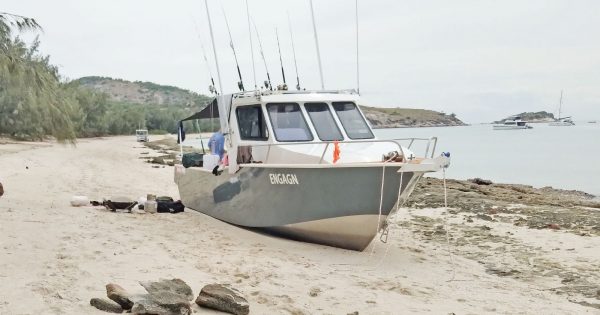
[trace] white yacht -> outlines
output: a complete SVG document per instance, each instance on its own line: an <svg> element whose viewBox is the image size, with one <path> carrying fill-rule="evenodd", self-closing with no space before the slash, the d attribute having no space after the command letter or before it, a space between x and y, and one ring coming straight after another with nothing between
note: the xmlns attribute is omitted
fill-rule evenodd
<svg viewBox="0 0 600 315"><path fill-rule="evenodd" d="M522 121L520 117L510 117L512 118L505 119L502 123L493 125L493 129L496 130L505 130L524 129L529 129L533 128L532 126L528 124L528 122L523 120Z"/></svg>
<svg viewBox="0 0 600 315"><path fill-rule="evenodd" d="M563 95L563 91L561 89L561 94L559 104L558 114L558 118L554 121L549 123L550 126L574 126L575 124L571 118L572 117L562 117L561 119L561 112Z"/></svg>
<svg viewBox="0 0 600 315"><path fill-rule="evenodd" d="M174 179L178 186L183 203L188 207L223 221L243 227L256 228L294 239L360 251L367 247L378 232L386 226L386 220L409 196L420 178L427 172L435 172L450 165L449 153L435 154L437 138L401 138L389 140L377 139L360 109L361 97L353 91L273 91L265 90L238 93L218 96L203 110L183 120L218 117L229 162L213 169L215 158L206 153L203 158L208 167L176 165Z"/></svg>

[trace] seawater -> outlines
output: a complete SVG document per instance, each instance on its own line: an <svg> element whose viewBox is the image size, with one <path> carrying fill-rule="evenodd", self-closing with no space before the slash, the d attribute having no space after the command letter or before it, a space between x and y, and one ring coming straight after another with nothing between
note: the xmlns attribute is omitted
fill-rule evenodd
<svg viewBox="0 0 600 315"><path fill-rule="evenodd" d="M533 129L523 130L493 130L492 125L477 125L453 127L376 129L375 134L381 139L391 139L413 137L425 138L435 135L438 139L436 155L442 152L451 152L451 167L446 172L447 178L464 179L479 177L501 183L514 183L531 185L535 187L551 186L555 188L582 190L600 197L600 123L596 124L581 122L574 126L557 127L544 124L532 124ZM424 148L414 145L415 154ZM434 177L441 177L435 173Z"/></svg>

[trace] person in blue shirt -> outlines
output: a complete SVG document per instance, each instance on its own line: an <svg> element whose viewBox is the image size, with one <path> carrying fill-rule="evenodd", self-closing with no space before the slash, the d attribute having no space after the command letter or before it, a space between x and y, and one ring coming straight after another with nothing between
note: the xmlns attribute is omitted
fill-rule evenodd
<svg viewBox="0 0 600 315"><path fill-rule="evenodd" d="M208 145L212 154L219 155L219 159L221 160L222 159L225 152L224 146L225 140L224 135L220 132L222 131L217 131L219 132L216 132L211 136L209 140Z"/></svg>

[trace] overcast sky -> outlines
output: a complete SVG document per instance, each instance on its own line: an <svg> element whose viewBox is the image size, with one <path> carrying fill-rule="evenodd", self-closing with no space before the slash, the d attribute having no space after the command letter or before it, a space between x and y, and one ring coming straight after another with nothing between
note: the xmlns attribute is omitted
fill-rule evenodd
<svg viewBox="0 0 600 315"><path fill-rule="evenodd" d="M600 119L600 1L595 0L413 1L383 0L359 0L360 89L367 103L374 106L423 108L455 113L469 123L486 122L523 111L557 111L560 91L564 90L563 115L573 115L576 120ZM208 94L209 76L202 52L202 42L208 56L213 75L217 79L203 0L159 1L107 0L99 1L57 0L49 1L3 0L0 10L36 18L44 28L41 48L68 78L95 75L172 85ZM320 88L319 75L308 0L249 0L250 12L259 30L269 70L274 83L282 83L275 33L278 27L287 82L291 86L295 86L295 75L287 15L288 11L292 23L301 85L307 89ZM353 0L313 0L326 89L356 88L356 42ZM209 1L219 62L225 92L236 91L237 74L221 6L227 14L246 88L254 86L245 0ZM257 81L267 79L253 30Z"/></svg>

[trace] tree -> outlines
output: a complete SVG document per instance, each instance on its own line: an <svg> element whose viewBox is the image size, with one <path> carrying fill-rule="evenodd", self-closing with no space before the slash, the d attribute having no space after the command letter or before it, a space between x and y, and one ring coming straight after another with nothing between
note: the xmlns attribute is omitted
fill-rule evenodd
<svg viewBox="0 0 600 315"><path fill-rule="evenodd" d="M37 37L29 48L19 37L13 37L13 32L20 32L36 30L41 30L41 27L34 19L4 12L0 12L0 133L7 133L14 137L25 139L41 139L47 135L52 135L59 141L68 141L74 143L76 135L72 119L75 112L76 102L74 98L63 90L61 86L57 68L49 63L49 57L40 55L38 51L39 43Z"/></svg>

